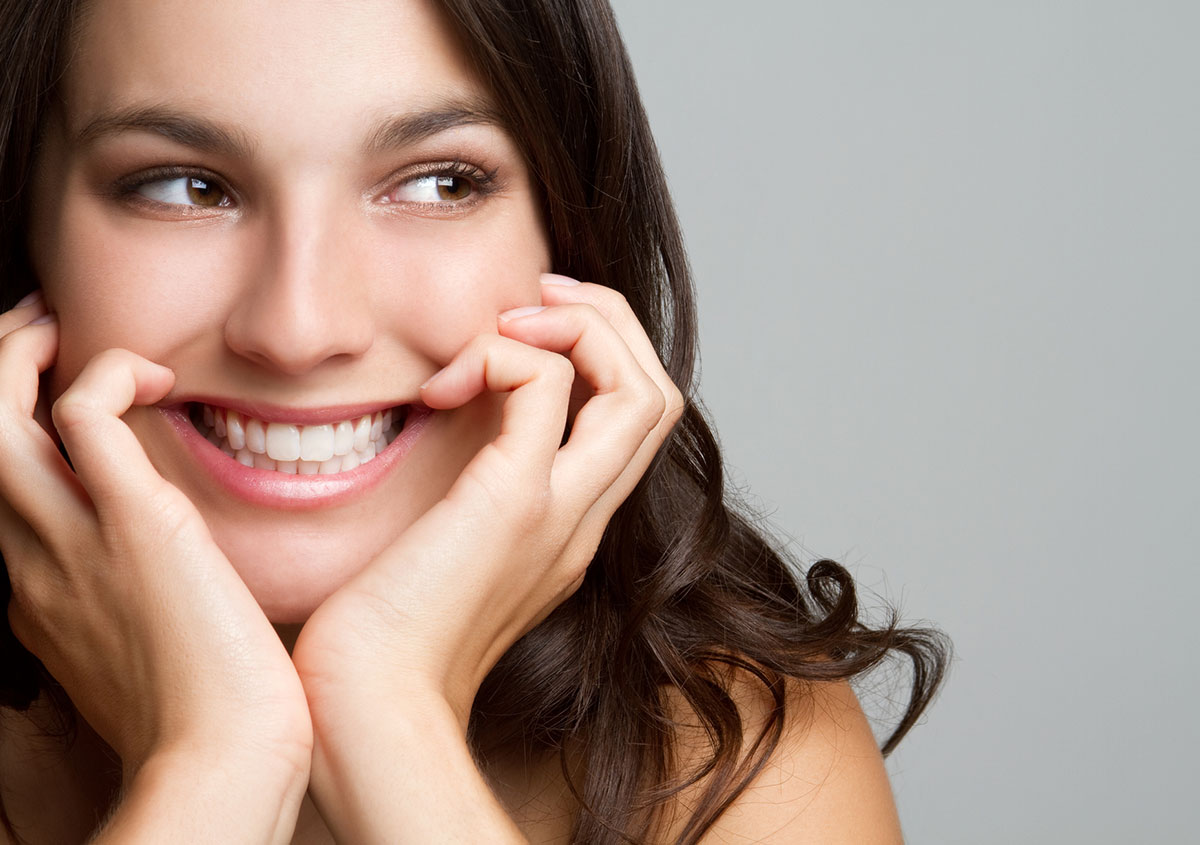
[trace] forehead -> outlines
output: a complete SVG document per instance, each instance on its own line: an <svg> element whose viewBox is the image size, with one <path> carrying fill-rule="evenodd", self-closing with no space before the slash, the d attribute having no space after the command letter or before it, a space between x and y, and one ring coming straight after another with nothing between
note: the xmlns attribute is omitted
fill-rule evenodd
<svg viewBox="0 0 1200 845"><path fill-rule="evenodd" d="M78 131L91 114L144 106L177 106L200 111L246 128L255 137L303 138L308 143L333 142L390 113L418 110L438 101L487 101L486 92L470 70L465 50L437 10L426 0L155 0L90 0L76 32L74 50L61 89L69 130Z"/></svg>

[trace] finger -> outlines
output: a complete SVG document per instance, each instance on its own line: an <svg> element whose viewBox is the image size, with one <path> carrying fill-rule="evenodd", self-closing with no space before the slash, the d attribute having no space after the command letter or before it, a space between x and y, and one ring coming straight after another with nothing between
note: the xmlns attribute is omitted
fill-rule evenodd
<svg viewBox="0 0 1200 845"><path fill-rule="evenodd" d="M46 321L22 325L0 336L0 415L8 414L17 419L31 419L37 402L39 376L53 364L57 355L58 341L58 323L52 318Z"/></svg>
<svg viewBox="0 0 1200 845"><path fill-rule="evenodd" d="M57 322L53 320L44 323L27 325L0 338L0 496L40 535L67 521L85 518L91 511L76 479L47 433L33 418L38 396L39 375L53 364L57 352L58 336Z"/></svg>
<svg viewBox="0 0 1200 845"><path fill-rule="evenodd" d="M658 433L664 440L681 416L685 405L684 398L662 364L654 347L627 301L617 290L600 285L581 283L567 277L546 273L542 278L542 299L547 305L571 302L584 302L596 308L619 333L644 370L658 385L666 400L666 404Z"/></svg>
<svg viewBox="0 0 1200 845"><path fill-rule="evenodd" d="M614 327L588 304L567 304L531 313L522 308L501 316L500 331L507 336L569 356L577 374L591 386L593 392L576 415L569 440L559 452L554 469L555 487L578 495L588 506L619 477L661 418L665 402L662 392L641 366Z"/></svg>
<svg viewBox="0 0 1200 845"><path fill-rule="evenodd" d="M41 290L36 289L18 302L11 310L0 315L0 339L18 329L31 324L40 324L55 321L55 316L49 311ZM50 422L48 408L43 402L39 402L34 411L33 416L46 431L54 438L53 426Z"/></svg>
<svg viewBox="0 0 1200 845"><path fill-rule="evenodd" d="M548 305L585 302L596 308L620 334L644 370L658 385L665 399L665 406L660 420L618 477L596 501L579 526L575 540L590 549L594 547L613 513L635 488L683 413L686 404L683 396L664 368L654 347L624 296L614 289L599 285L578 282L572 278L551 274L541 276L543 302Z"/></svg>
<svg viewBox="0 0 1200 845"><path fill-rule="evenodd" d="M552 305L571 303L586 303L597 309L622 337L645 371L662 386L671 381L664 369L656 351L644 329L623 295L617 290L601 285L576 282L568 277L554 274L545 274L541 277L542 285L541 291L543 304Z"/></svg>
<svg viewBox="0 0 1200 845"><path fill-rule="evenodd" d="M135 405L149 405L162 399L175 383L172 371L126 350L111 349L99 354L88 363L72 385L59 398L52 408L53 420L83 485L99 509L104 502L117 503L139 499L163 483L146 456L137 438L120 417Z"/></svg>
<svg viewBox="0 0 1200 845"><path fill-rule="evenodd" d="M39 289L21 300L10 310L0 315L0 337L4 336L18 328L25 325L47 313L47 307Z"/></svg>
<svg viewBox="0 0 1200 845"><path fill-rule="evenodd" d="M566 425L567 402L575 374L570 362L563 356L504 337L489 334L476 337L442 370L421 387L422 402L437 410L459 407L484 392L508 393L501 413L500 432L493 444L502 451L524 456L531 461L530 468L541 473L549 471Z"/></svg>

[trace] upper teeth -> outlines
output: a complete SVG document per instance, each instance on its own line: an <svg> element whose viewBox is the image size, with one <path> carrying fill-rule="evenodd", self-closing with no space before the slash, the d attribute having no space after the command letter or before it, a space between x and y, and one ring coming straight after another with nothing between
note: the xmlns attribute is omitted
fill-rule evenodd
<svg viewBox="0 0 1200 845"><path fill-rule="evenodd" d="M230 410L205 404L196 422L197 426L214 445L246 466L299 474L331 474L352 469L371 460L390 443L398 432L393 429L393 409L330 424L304 425L264 421Z"/></svg>

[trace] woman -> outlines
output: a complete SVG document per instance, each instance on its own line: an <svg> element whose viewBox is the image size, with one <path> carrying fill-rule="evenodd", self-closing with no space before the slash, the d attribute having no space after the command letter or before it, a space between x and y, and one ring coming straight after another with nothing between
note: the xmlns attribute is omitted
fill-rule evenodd
<svg viewBox="0 0 1200 845"><path fill-rule="evenodd" d="M753 841L896 842L900 835L879 754L846 681L900 649L916 666L911 704L884 750L890 750L928 704L943 666L936 635L861 626L847 573L828 561L812 567L804 590L754 530L724 507L717 449L690 395L694 314L680 238L623 49L605 4L378 1L348 4L60 1L5 7L4 165L3 303L21 303L0 317L0 542L11 583L0 788L12 841L226 841L694 842L738 835Z"/></svg>

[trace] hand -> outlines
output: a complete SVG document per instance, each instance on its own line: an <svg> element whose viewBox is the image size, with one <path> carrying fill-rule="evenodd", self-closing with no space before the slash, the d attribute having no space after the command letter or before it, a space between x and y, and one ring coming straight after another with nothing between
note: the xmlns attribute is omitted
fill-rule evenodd
<svg viewBox="0 0 1200 845"><path fill-rule="evenodd" d="M505 395L499 435L470 462L447 495L364 570L318 608L302 630L292 655L308 695L317 740L312 783L327 819L339 815L330 805L339 801L364 801L351 816L360 816L378 806L344 781L373 768L370 755L422 774L391 794L433 790L434 767L448 759L446 749L420 759L418 745L450 733L439 732L438 720L449 712L457 723L459 754L472 702L483 678L511 645L579 587L611 515L634 488L682 412L683 401L626 302L612 289L544 276L543 310L521 309L500 316L499 335L478 336L421 390L424 403L436 409L456 409L486 391ZM561 444L576 376L587 386L589 395L573 419L569 440ZM423 728L389 743L377 738L411 717ZM373 743L359 754L335 746ZM460 817L448 811L442 823L456 824ZM379 771L380 779L395 784L395 775ZM435 814L427 800L422 813ZM326 759L335 772L321 771Z"/></svg>
<svg viewBox="0 0 1200 845"><path fill-rule="evenodd" d="M275 770L298 804L307 781L312 729L299 680L278 637L235 571L214 543L200 515L182 493L159 476L121 416L132 407L161 401L175 382L171 371L124 350L108 350L93 358L53 407L53 421L74 467L74 472L36 418L39 374L51 367L57 352L58 326L40 301L0 315L0 543L14 593L7 613L14 633L62 685L81 714L121 757L127 785L150 760L169 758L183 761L198 784L206 768L261 773L266 765Z"/></svg>

